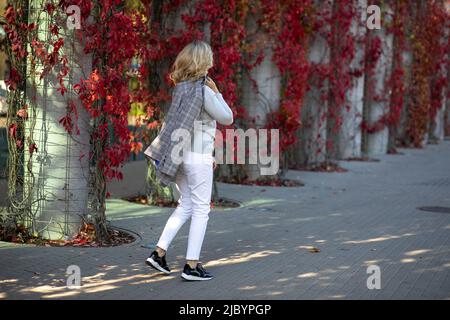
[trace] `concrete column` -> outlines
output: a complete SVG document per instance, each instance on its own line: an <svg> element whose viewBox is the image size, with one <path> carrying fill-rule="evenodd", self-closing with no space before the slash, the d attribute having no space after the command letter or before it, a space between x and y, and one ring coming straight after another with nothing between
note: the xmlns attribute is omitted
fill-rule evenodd
<svg viewBox="0 0 450 320"><path fill-rule="evenodd" d="M444 136L446 137L450 137L450 99L448 98L450 94L450 85L448 85L447 84L446 91L446 100L445 105L446 103L446 108L444 118ZM447 79L449 84L450 84L450 65L448 65L447 72Z"/></svg>
<svg viewBox="0 0 450 320"><path fill-rule="evenodd" d="M327 81L325 80L321 87L317 84L318 80L317 75L311 73L309 77L310 89L305 95L303 106L301 108L301 116L302 126L298 133L299 140L296 147L295 161L297 165L311 167L321 164L326 160L327 119L328 103L323 101L322 96L328 94L329 86ZM311 36L308 48L308 61L312 64L329 64L330 58L330 49L326 39L318 33ZM317 1L316 6L322 15L331 14L332 6L332 1L326 5Z"/></svg>
<svg viewBox="0 0 450 320"><path fill-rule="evenodd" d="M281 76L278 68L273 61L273 50L272 48L274 39L271 39L269 35L261 30L257 23L258 16L250 16L247 17L245 27L250 34L256 34L250 40L252 45L258 53L262 49L264 56L262 61L252 69L249 74L243 71L241 80L239 85L242 89L241 104L245 107L249 119L244 130L251 128L258 130L266 125L267 121L267 115L279 109L280 102L281 80ZM261 166L259 162L256 164L249 164L248 158L244 167L245 173L250 180L257 180L261 175L260 170ZM249 148L250 144L246 142L246 148Z"/></svg>
<svg viewBox="0 0 450 320"><path fill-rule="evenodd" d="M445 92L442 93L443 98L442 103L442 107L438 110L434 120L433 131L432 133L434 138L438 140L443 140L445 136L445 132L446 102L446 98L444 95Z"/></svg>
<svg viewBox="0 0 450 320"><path fill-rule="evenodd" d="M364 100L364 83L365 75L363 72L362 76L352 79L352 89L347 93L346 97L349 104L350 110L342 109L342 115L343 122L340 128L339 137L339 155L341 159L361 156L361 142L362 136L360 127L362 119ZM351 27L351 34L356 37L355 46L355 56L350 66L352 70L364 68L364 61L365 45L364 41L359 41L364 38L367 29L366 26L367 13L366 15L367 0L357 0L357 8L356 12L361 13L355 17Z"/></svg>
<svg viewBox="0 0 450 320"><path fill-rule="evenodd" d="M366 77L365 81L368 81L369 85L373 85L373 92L370 99L366 103L365 107L367 107L366 114L368 118L364 119L370 125L378 120L389 111L389 99L388 99L385 86L390 76L392 63L393 43L393 35L388 33L386 29L382 26L381 30L369 30L370 36L379 36L382 43L382 53L375 68L373 76ZM388 126L377 132L367 135L367 142L366 149L367 155L372 155L383 154L387 152L388 144ZM383 19L386 19L390 16L386 13L391 10L387 4L383 15ZM373 99L377 96L382 99Z"/></svg>
<svg viewBox="0 0 450 320"><path fill-rule="evenodd" d="M64 81L69 91L63 96L56 90L59 86L56 77L56 70L42 80L38 77L43 66L38 66L37 74L29 74L26 93L29 104L29 119L26 124L26 136L33 137L38 149L31 155L28 150L29 146L28 141L25 146L25 162L24 193L27 197L33 216L32 220L27 222L45 239L55 239L70 238L77 233L81 225L81 217L87 213L89 172L89 116L82 106L73 90L72 85L91 72L91 58L82 52L83 45L77 42L72 30L62 29L65 44L61 51L69 57L68 65L71 71ZM45 1L30 1L30 7L29 20L38 23L38 40L45 41L54 40L48 29L49 18L43 9ZM78 125L81 134L70 136L59 122L62 117L66 116L69 98L75 102L79 114ZM27 167L28 162L31 166L29 171Z"/></svg>
<svg viewBox="0 0 450 320"><path fill-rule="evenodd" d="M432 119L431 128L432 131L431 134L435 139L439 140L443 140L445 136L445 130L447 110L447 89L445 86L440 93L442 98L442 107L438 110L436 115L434 119ZM445 28L445 34L441 40L441 46L448 42L449 30ZM444 71L445 72L444 76L448 79L447 68L445 68ZM446 53L446 58L447 60L450 54Z"/></svg>
<svg viewBox="0 0 450 320"><path fill-rule="evenodd" d="M413 59L411 50L409 48L402 53L403 57L402 58L404 74L404 82L406 91L404 97L404 106L401 113L399 126L397 128L397 136L402 143L406 143L406 130L408 123L408 107L410 104L410 96L408 93L412 79L412 63Z"/></svg>

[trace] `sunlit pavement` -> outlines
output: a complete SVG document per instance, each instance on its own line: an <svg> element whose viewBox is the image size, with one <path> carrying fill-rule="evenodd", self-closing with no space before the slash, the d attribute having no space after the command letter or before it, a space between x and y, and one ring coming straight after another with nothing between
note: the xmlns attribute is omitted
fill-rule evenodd
<svg viewBox="0 0 450 320"><path fill-rule="evenodd" d="M384 155L377 157L381 162L341 162L341 166L350 170L345 173L321 173L290 171L288 177L302 179L306 186L295 188L253 187L219 184L221 195L243 202L242 208L212 211L202 252L202 262L216 277L211 281L192 283L183 281L180 277L186 246L189 221L181 230L168 252L168 261L173 271L170 276L159 275L143 263L150 250L142 247L156 242L167 218L172 210L141 206L114 199L108 202L108 214L112 224L136 232L142 236L141 240L132 245L111 248L59 248L33 247L0 243L0 299L68 298L73 299L404 299L450 299L450 213L427 212L416 209L421 206L450 207L450 140L436 145L429 145L424 149L399 149L404 155ZM81 268L81 288L66 288L66 268L75 264ZM369 290L367 286L367 269L371 264L379 267L381 288Z"/></svg>

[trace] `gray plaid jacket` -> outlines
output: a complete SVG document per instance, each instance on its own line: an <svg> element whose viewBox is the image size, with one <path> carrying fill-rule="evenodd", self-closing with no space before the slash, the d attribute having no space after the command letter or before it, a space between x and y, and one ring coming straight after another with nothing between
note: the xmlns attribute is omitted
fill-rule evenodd
<svg viewBox="0 0 450 320"><path fill-rule="evenodd" d="M204 88L206 76L196 80L184 81L177 83L173 90L171 105L162 125L161 130L158 135L144 152L145 155L156 161L156 178L163 186L167 186L170 182L174 182L179 168L179 164L174 163L171 158L172 149L178 142L171 139L172 132L177 129L184 129L190 132L192 137L194 126L194 122L199 116L202 110L204 101ZM190 143L190 138L185 140Z"/></svg>

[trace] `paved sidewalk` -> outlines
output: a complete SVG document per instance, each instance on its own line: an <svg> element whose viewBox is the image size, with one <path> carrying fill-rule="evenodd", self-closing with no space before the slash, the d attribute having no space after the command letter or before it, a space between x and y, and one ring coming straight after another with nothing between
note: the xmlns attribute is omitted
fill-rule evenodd
<svg viewBox="0 0 450 320"><path fill-rule="evenodd" d="M450 214L419 211L417 206L437 206L450 207L450 141L444 141L437 145L430 145L423 149L399 149L404 155L382 155L379 162L341 162L342 166L350 170L346 173L321 173L290 171L289 177L298 178L305 182L305 187L293 188L253 187L220 184L220 190L223 196L242 201L242 208L211 212L207 233L202 252L204 265L217 277L211 281L196 283L183 282L179 277L184 260L189 221L181 230L168 252L168 260L173 270L173 275L164 276L157 274L143 263L150 250L140 247L156 242L165 222L172 210L141 206L114 199L108 202L108 215L114 225L133 230L141 235L143 240L133 245L113 248L57 248L33 247L0 243L0 298L12 299L57 298L84 299L344 299L450 299ZM66 279L65 270L70 265L80 265L82 276L82 288L72 290L65 287ZM377 264L381 271L381 290L367 290L367 266ZM310 247L318 248L320 252L310 253Z"/></svg>

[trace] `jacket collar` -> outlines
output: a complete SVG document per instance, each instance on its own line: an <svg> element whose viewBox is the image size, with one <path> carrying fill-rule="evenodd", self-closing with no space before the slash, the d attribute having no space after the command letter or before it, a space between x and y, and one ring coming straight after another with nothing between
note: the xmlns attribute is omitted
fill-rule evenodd
<svg viewBox="0 0 450 320"><path fill-rule="evenodd" d="M176 84L180 86L182 85L186 85L191 84L195 82L200 81L200 82L203 86L206 82L207 76L205 75L206 76L201 76L200 78L192 80L188 80L182 81Z"/></svg>

